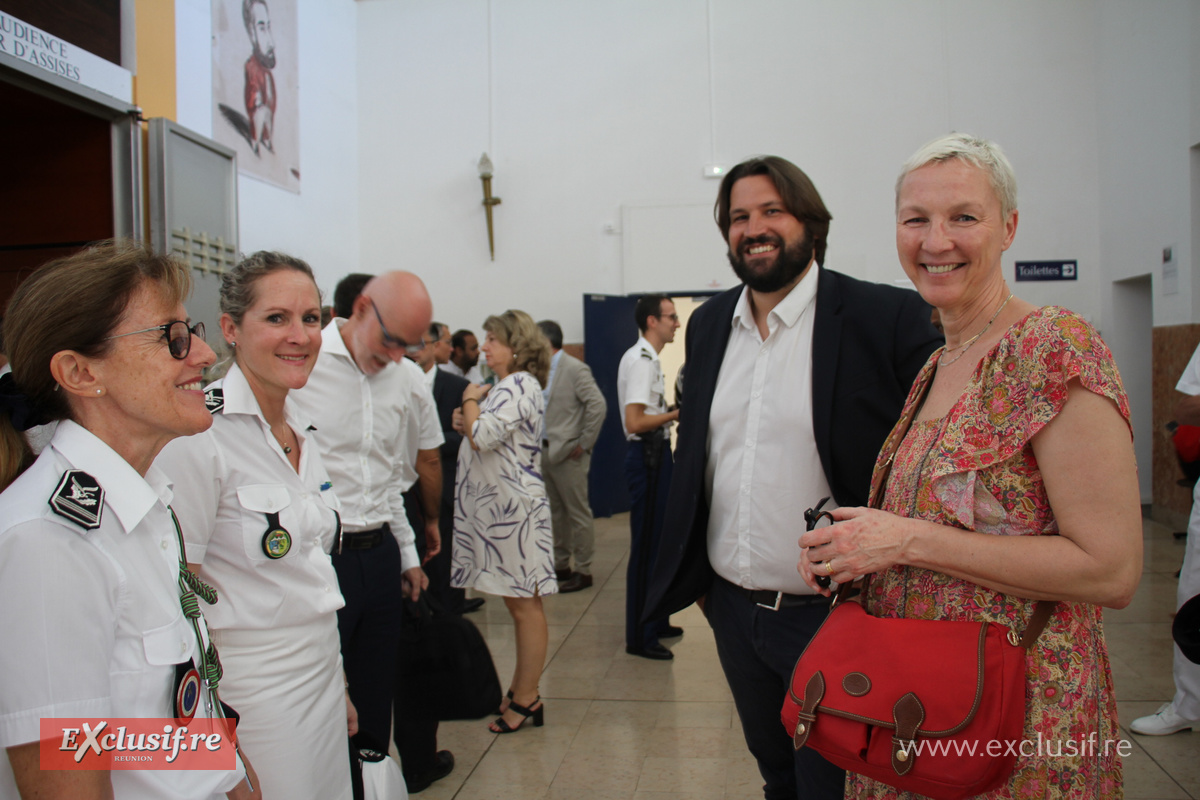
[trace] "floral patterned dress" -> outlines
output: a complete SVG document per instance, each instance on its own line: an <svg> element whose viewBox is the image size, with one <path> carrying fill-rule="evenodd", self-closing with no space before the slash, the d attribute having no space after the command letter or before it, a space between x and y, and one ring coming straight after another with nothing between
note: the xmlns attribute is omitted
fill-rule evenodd
<svg viewBox="0 0 1200 800"><path fill-rule="evenodd" d="M476 451L465 436L459 450L455 492L452 585L461 588L472 587L491 594L518 597L552 594L558 592L553 563L553 545L550 510L541 473L541 433L544 404L540 383L530 373L518 372L504 378L491 389L482 404L471 434L480 450Z"/></svg>
<svg viewBox="0 0 1200 800"><path fill-rule="evenodd" d="M1086 321L1061 307L1039 308L1011 327L1002 340L981 360L961 397L944 418L913 423L942 351L934 353L915 381L900 420L885 443L875 467L871 503L898 515L995 535L1056 535L1058 530L1031 444L1033 437L1061 411L1068 398L1068 382L1077 378L1086 389L1112 399L1128 423L1128 402L1109 349ZM1022 751L1009 784L984 796L991 798L1113 798L1122 796L1122 771L1116 744L1121 737L1100 608L1089 603L1061 602L1027 657L1027 710ZM996 621L1023 632L1036 603L930 570L898 566L869 577L866 606L875 617ZM851 772L847 778L846 798L910 798L914 796Z"/></svg>

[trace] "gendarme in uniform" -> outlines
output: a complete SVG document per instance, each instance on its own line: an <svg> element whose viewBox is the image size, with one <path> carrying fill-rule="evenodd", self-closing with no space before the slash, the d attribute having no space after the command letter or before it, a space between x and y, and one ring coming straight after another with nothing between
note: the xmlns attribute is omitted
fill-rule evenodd
<svg viewBox="0 0 1200 800"><path fill-rule="evenodd" d="M223 662L222 698L240 712L239 737L260 779L264 796L350 798L351 790L347 752L345 690L335 612L344 604L329 554L338 533L338 502L308 425L288 397L283 412L300 445L299 473L295 470L267 424L244 374L235 363L224 378L207 387L206 399L215 419L208 431L167 443L155 463L176 481L176 506L192 562L200 564L200 575L219 591L220 602L206 610Z"/></svg>
<svg viewBox="0 0 1200 800"><path fill-rule="evenodd" d="M182 611L179 586L180 556L177 533L168 508L174 497L169 478L152 465L143 479L124 459L86 429L71 421L60 422L50 446L0 497L0 606L6 611L0 637L0 749L38 741L40 717L83 717L174 718L176 664L201 661L195 630ZM234 771L113 770L110 777L116 798L175 799L224 795L245 777L240 766ZM0 758L0 798L18 797L8 757ZM195 717L207 718L209 703L200 700Z"/></svg>
<svg viewBox="0 0 1200 800"><path fill-rule="evenodd" d="M639 435L632 434L625 428L626 408L629 404L642 404L646 415L664 414L668 411L665 398L665 378L657 352L645 337L639 336L636 344L623 355L618 367L617 390L622 427L629 443L625 466L626 477L631 497L631 549L627 574L626 647L639 651L658 646L659 623L641 624L647 584L653 574L654 563L663 522L667 492L673 472L668 423L653 432ZM651 463L658 463L657 469L647 468L647 453L651 453ZM647 513L653 516L649 531L645 530Z"/></svg>

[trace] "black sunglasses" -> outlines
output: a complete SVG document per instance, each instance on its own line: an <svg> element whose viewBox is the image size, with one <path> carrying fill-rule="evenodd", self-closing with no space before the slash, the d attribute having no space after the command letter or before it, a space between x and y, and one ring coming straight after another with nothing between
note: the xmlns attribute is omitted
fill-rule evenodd
<svg viewBox="0 0 1200 800"><path fill-rule="evenodd" d="M193 335L203 340L205 336L205 327L202 321L189 326L186 321L176 320L162 325L107 337L106 340L142 333L157 331L161 331L167 342L168 348L172 357L178 360L183 360L189 355Z"/></svg>

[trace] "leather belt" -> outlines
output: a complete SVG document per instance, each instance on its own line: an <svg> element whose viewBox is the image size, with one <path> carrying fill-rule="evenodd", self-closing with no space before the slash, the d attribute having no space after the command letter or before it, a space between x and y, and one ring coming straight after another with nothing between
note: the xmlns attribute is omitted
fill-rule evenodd
<svg viewBox="0 0 1200 800"><path fill-rule="evenodd" d="M379 528L358 532L342 532L339 538L337 553L341 553L347 550L366 550L379 546L384 540L384 536L391 535L389 524L385 524Z"/></svg>
<svg viewBox="0 0 1200 800"><path fill-rule="evenodd" d="M778 610L782 608L787 608L830 605L832 598L817 594L809 595L801 595L789 594L779 591L747 589L722 578L723 582L758 606L770 610Z"/></svg>

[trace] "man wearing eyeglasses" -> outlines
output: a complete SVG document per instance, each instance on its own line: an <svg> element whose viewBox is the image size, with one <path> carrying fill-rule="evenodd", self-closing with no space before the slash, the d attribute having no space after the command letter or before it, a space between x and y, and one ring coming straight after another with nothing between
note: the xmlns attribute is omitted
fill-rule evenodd
<svg viewBox="0 0 1200 800"><path fill-rule="evenodd" d="M623 428L629 443L625 469L632 505L630 514L631 548L627 571L626 634L626 653L659 661L673 659L673 653L659 642L661 636L679 635L683 632L665 621L641 624L648 583L653 574L673 464L669 436L669 427L678 417L678 410L668 410L665 398L665 379L658 356L665 345L671 343L680 324L673 302L665 295L652 294L640 297L635 307L635 319L642 336L623 356L618 367L617 389Z"/></svg>
<svg viewBox="0 0 1200 800"><path fill-rule="evenodd" d="M360 730L384 751L390 736L397 652L402 616L402 593L415 600L427 584L404 505L403 492L416 481L416 465L406 458L424 387L419 368L405 360L405 354L419 352L432 317L432 303L421 279L409 272L390 272L375 277L359 274L348 276L335 292L336 316L323 331L321 353L305 387L290 395L316 428L312 433L342 505L342 534L331 555L346 603L337 616L349 693L359 712ZM439 427L430 436L420 433L419 447L436 449L442 440Z"/></svg>

